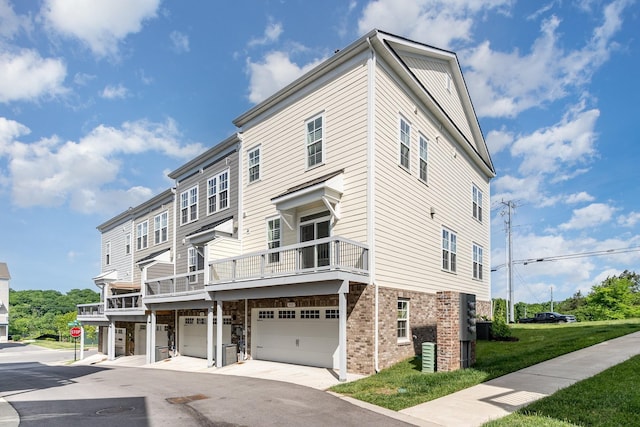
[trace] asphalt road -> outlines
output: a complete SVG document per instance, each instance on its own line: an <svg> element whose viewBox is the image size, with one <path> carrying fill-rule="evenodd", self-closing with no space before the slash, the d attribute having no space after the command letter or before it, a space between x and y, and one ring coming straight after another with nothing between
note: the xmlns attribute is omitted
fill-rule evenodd
<svg viewBox="0 0 640 427"><path fill-rule="evenodd" d="M325 392L288 383L249 378L140 368L54 365L58 362L73 359L73 353L44 350L33 347L9 347L0 343L0 395L20 414L20 427L41 426L133 426L306 426L407 426L402 422L356 406Z"/></svg>

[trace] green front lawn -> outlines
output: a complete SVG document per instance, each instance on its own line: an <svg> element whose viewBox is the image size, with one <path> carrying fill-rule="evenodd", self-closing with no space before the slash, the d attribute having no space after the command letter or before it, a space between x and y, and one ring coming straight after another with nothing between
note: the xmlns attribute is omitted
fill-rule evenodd
<svg viewBox="0 0 640 427"><path fill-rule="evenodd" d="M431 400L552 358L620 336L640 330L640 319L619 321L586 322L558 325L512 325L513 334L520 341L510 342L498 342L478 341L476 349L477 353L477 363L472 369L426 374L421 373L421 359L418 357L406 360L369 377L350 383L341 384L331 388L332 391L347 395L373 404L395 410L399 410Z"/></svg>
<svg viewBox="0 0 640 427"><path fill-rule="evenodd" d="M636 356L597 375L572 385L534 403L507 417L485 424L485 427L504 427L517 425L525 427L554 426L609 426L613 427L638 425L640 421L640 388L638 384L640 380L640 356Z"/></svg>

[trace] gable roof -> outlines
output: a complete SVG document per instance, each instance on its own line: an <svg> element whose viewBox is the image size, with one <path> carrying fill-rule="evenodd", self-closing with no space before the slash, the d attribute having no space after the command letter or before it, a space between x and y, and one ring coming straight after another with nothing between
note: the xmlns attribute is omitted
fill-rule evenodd
<svg viewBox="0 0 640 427"><path fill-rule="evenodd" d="M11 279L7 264L3 262L0 262L0 280L9 280Z"/></svg>
<svg viewBox="0 0 640 427"><path fill-rule="evenodd" d="M453 52L441 49L378 30L374 29L274 94L235 119L232 123L241 128L274 108L280 103L321 77L327 74L357 55L367 50L373 51L378 59L383 60L426 106L435 119L460 145L487 175L491 177L495 176L495 170L469 95L456 54ZM409 66L403 54L421 56L441 61L447 64L464 110L466 123L470 132L465 132L460 125L453 120L451 113L430 90L430 85Z"/></svg>

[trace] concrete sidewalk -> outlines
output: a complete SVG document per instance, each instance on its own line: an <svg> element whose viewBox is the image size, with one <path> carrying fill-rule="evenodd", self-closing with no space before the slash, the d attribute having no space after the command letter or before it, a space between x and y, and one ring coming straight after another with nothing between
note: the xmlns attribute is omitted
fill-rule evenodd
<svg viewBox="0 0 640 427"><path fill-rule="evenodd" d="M541 363L429 402L405 409L399 412L425 421L434 426L479 426L488 421L505 416L539 399L577 382L593 376L634 356L640 354L640 331L588 347Z"/></svg>

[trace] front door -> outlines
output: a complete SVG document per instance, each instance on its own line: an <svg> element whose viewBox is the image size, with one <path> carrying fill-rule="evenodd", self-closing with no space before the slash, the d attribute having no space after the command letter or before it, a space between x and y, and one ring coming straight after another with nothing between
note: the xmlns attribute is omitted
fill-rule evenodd
<svg viewBox="0 0 640 427"><path fill-rule="evenodd" d="M330 248L329 243L323 243L314 245L306 246L301 249L301 268L305 269L330 265ZM330 236L330 221L326 219L322 220L301 224L300 229L300 242L309 242Z"/></svg>

